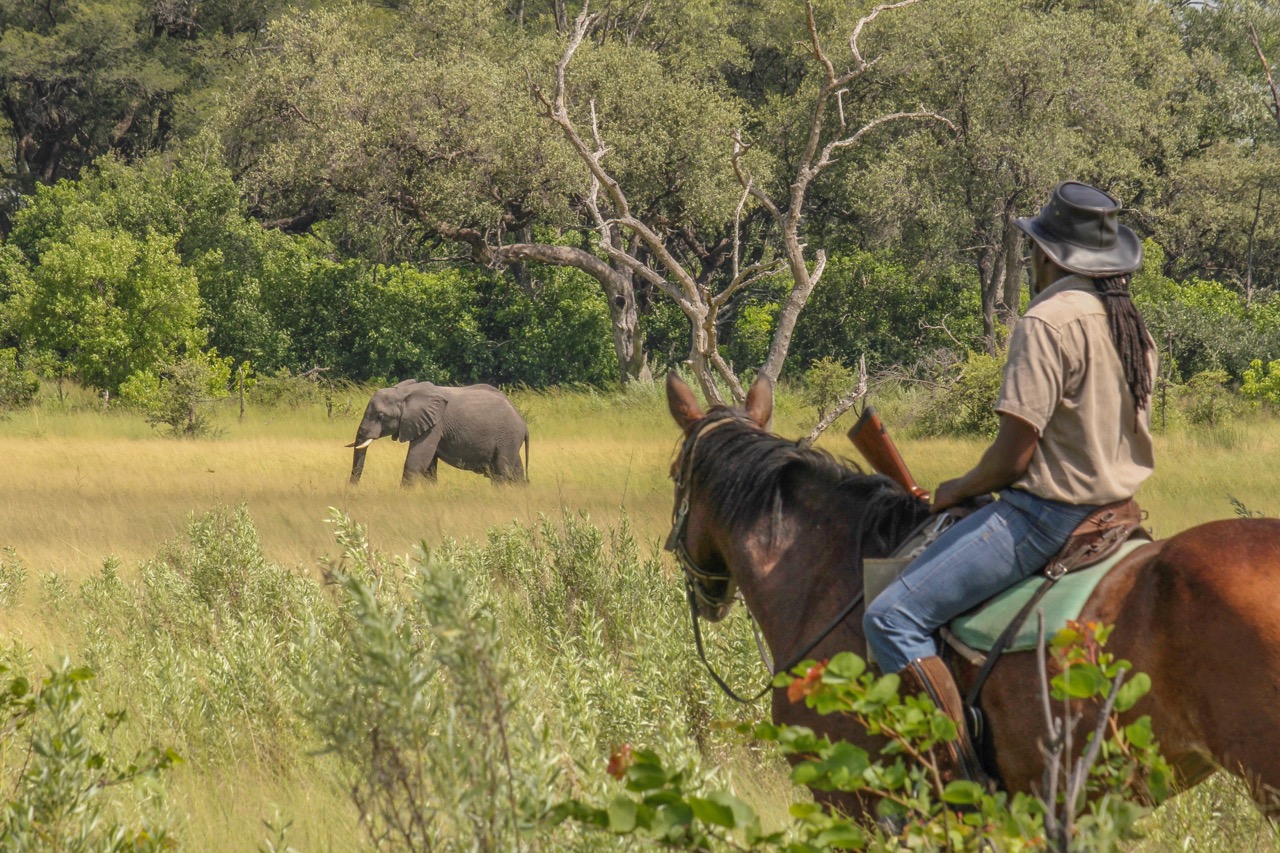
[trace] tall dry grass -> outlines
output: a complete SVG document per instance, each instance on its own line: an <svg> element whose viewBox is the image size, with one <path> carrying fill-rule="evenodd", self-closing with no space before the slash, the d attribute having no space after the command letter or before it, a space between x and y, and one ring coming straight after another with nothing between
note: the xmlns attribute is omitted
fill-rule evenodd
<svg viewBox="0 0 1280 853"><path fill-rule="evenodd" d="M33 665L79 647L84 639L65 611L49 605L50 596L98 575L105 560L118 563L121 577L137 577L140 564L183 535L193 513L242 503L248 508L267 560L317 578L320 562L337 554L328 507L336 507L367 526L372 545L389 554L407 554L419 541L434 549L449 541L484 543L491 530L516 523L530 529L567 511L602 528L616 527L624 516L643 552L655 551L669 524L672 488L667 476L677 438L659 386L616 394L581 392L514 393L512 397L531 425L530 482L527 487L495 488L481 477L441 466L439 483L404 490L398 485L406 447L384 440L371 446L362 484L349 487L350 450L363 399L347 399L332 418L321 405L301 410L250 409L242 422L230 406L218 411L218 437L182 441L158 434L129 412L103 412L83 398L10 415L0 422L4 490L0 490L0 547L10 547L30 573L23 596L5 611L0 645L28 649ZM241 767L187 765L175 772L169 787L186 844L201 849L246 849L270 833L261 822L276 813L294 822L288 838L303 849L350 849L359 837L350 805L324 774L274 773L268 764L251 762ZM1157 437L1158 471L1138 495L1158 536L1167 536L1200 522L1233 515L1232 496L1256 512L1280 516L1280 484L1270 474L1280 462L1280 424L1257 418L1209 432L1181 432ZM1225 825L1239 843L1274 845L1237 788L1217 782L1162 809L1152 835L1187 849L1229 849L1212 840ZM901 451L925 488L961 473L976 460L984 444L976 440L933 439L901 442ZM774 428L786 436L806 433L815 416L790 395L781 394ZM753 770L742 776L763 800L785 796L785 771L761 774ZM825 434L820 445L839 456L853 455L843 436L848 417Z"/></svg>

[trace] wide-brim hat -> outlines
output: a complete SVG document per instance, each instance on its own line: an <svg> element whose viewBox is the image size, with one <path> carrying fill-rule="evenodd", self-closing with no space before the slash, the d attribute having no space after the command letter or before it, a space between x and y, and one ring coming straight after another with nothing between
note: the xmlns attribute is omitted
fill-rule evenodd
<svg viewBox="0 0 1280 853"><path fill-rule="evenodd" d="M1015 219L1015 224L1035 241L1055 264L1068 271L1092 277L1102 277L1129 273L1141 267L1143 254L1141 242L1134 231L1118 222L1119 202L1102 190L1080 182L1071 181L1060 184L1036 217Z"/></svg>

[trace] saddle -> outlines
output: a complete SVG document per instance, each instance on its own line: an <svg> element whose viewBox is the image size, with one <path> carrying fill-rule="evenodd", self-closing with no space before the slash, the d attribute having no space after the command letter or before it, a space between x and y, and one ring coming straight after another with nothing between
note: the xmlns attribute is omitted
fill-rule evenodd
<svg viewBox="0 0 1280 853"><path fill-rule="evenodd" d="M1004 651L1034 648L1034 629L1025 629L1028 616L1042 603L1046 611L1046 629L1051 633L1076 617L1095 586L1120 559L1151 536L1142 528L1143 512L1133 498L1099 507L1080 523L1057 554L1053 556L1041 571L951 621L939 631L950 651L982 669L970 693L970 703L975 701L990 668ZM975 510L973 506L951 510L914 532L889 560L865 560L866 599L871 600L949 525ZM1069 573L1073 576L1056 589L1057 583Z"/></svg>

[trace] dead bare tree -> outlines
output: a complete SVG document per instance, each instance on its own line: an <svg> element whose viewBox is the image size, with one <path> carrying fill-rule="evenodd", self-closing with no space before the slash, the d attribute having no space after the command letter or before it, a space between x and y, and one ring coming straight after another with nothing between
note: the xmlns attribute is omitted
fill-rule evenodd
<svg viewBox="0 0 1280 853"><path fill-rule="evenodd" d="M784 201L775 199L753 179L744 159L751 146L741 133L734 134L731 164L743 190L735 215L732 252L726 283L717 291L700 279L669 248L665 227L649 223L634 214L625 190L603 164L608 148L600 133L594 101L590 105L590 129L584 133L570 114L566 89L566 73L576 51L598 20L584 4L557 67L555 90L550 97L536 83L532 89L547 118L556 124L592 174L587 206L600 234L602 248L612 263L626 268L674 301L689 320L692 334L688 364L709 402L726 403L719 388L722 383L739 404L746 396L736 372L719 351L718 321L729 300L765 277L786 268L792 276L792 287L782 305L767 358L759 373L776 383L788 353L796 322L826 266L826 251L809 252L801 232L807 194L815 179L836 162L841 154L877 129L901 120L930 120L955 130L949 119L930 111L896 112L871 119L855 129L847 121L842 97L873 65L861 53L858 42L864 28L883 12L920 2L909 0L877 6L857 23L848 40L852 66L839 73L822 45L811 0L806 1L806 15L810 52L823 71L823 82L810 109L807 135ZM741 223L749 200L764 208L777 230L779 254L743 265L741 255ZM618 227L637 237L654 262L646 263L621 248ZM833 106L837 113L835 122L828 117Z"/></svg>

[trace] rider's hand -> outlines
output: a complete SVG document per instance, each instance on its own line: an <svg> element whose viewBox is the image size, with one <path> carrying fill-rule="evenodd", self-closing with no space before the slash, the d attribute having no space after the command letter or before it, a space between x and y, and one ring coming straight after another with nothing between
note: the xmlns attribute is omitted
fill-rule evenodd
<svg viewBox="0 0 1280 853"><path fill-rule="evenodd" d="M945 482L939 485L935 492L933 502L931 506L931 512L938 513L958 504L969 496L961 488L962 478L956 478Z"/></svg>

